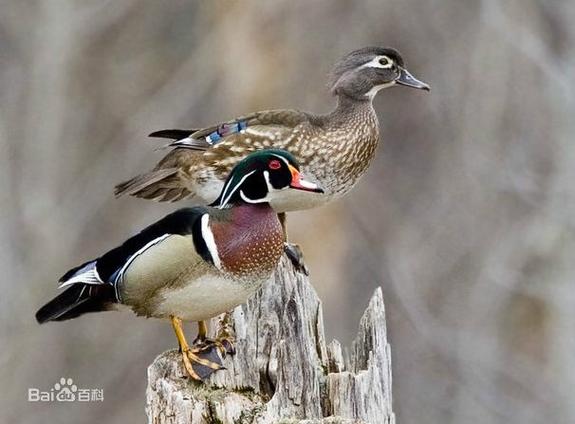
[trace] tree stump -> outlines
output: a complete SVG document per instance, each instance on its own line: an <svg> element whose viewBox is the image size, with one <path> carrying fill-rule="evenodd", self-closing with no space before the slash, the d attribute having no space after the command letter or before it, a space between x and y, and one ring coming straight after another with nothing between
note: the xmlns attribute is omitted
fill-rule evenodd
<svg viewBox="0 0 575 424"><path fill-rule="evenodd" d="M342 350L340 343L335 340L326 346L321 303L307 278L294 270L284 257L271 281L267 282L253 298L233 311L231 325L236 335L236 354L225 359L226 369L215 373L204 384L187 379L177 350L169 351L158 356L148 369L147 406L148 423L157 424L196 424L219 423L231 424L298 423L346 423L393 424L395 419L392 409L390 348L386 336L386 324L382 292L380 288L375 291L360 322L359 333L350 350ZM211 335L221 322L221 317L211 322Z"/></svg>

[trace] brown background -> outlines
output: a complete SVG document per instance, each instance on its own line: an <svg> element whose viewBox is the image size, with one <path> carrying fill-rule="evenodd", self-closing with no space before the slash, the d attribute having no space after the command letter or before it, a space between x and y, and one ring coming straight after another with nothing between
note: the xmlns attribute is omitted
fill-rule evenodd
<svg viewBox="0 0 575 424"><path fill-rule="evenodd" d="M352 49L367 45L391 45L401 50L412 73L431 84L431 94L397 87L383 92L374 101L382 126L382 143L371 171L348 197L326 207L290 216L291 237L302 244L324 307L328 336L350 343L368 298L378 284L384 288L393 353L395 410L401 423L575 423L575 370L574 217L575 131L575 1L492 0L276 1L15 1L0 1L0 406L1 422L122 423L143 421L146 367L158 353L176 344L169 324L113 312L40 327L33 321L34 310L55 293L56 279L70 267L105 250L174 207L133 199L113 199L112 185L149 167L160 157L147 133L167 127L206 125L257 109L288 107L327 112L334 104L326 89L326 76L333 62ZM79 387L104 388L105 403L43 404L26 402L28 387L48 389L63 376L73 378Z"/></svg>

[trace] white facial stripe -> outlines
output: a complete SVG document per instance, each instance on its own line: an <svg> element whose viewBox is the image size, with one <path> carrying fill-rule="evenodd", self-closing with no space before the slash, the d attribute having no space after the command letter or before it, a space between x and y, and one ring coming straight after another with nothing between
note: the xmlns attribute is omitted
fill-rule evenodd
<svg viewBox="0 0 575 424"><path fill-rule="evenodd" d="M275 190L271 183L270 179L269 178L269 173L266 169L266 171L264 171L264 176L268 191L268 193L274 190Z"/></svg>
<svg viewBox="0 0 575 424"><path fill-rule="evenodd" d="M222 200L226 197L226 193L228 192L229 187L231 184L233 180L231 177L226 183L226 184L222 190ZM226 203L221 203L220 206L224 206L225 204Z"/></svg>
<svg viewBox="0 0 575 424"><path fill-rule="evenodd" d="M312 189L316 189L319 187L315 184L307 181L302 178L299 182L303 187ZM289 162L284 157L274 154L273 155L281 159L289 166ZM268 192L277 191L279 190L272 188L274 187L270 185L272 184L268 184ZM268 178L268 176L266 176L266 182L269 183Z"/></svg>
<svg viewBox="0 0 575 424"><path fill-rule="evenodd" d="M371 88L365 95L367 97L371 99L373 99L378 92L382 89L390 87L396 84L396 82L395 81L391 81L391 82L383 84L378 85Z"/></svg>
<svg viewBox="0 0 575 424"><path fill-rule="evenodd" d="M261 203L270 201L274 192L282 191L281 189L277 189L273 187L270 180L269 176L270 176L269 172L266 170L263 171L264 177L266 183L268 194L264 198L258 199L250 199L244 194L242 190L240 190L240 196L245 202L254 204L257 203ZM284 188L288 188L287 186Z"/></svg>
<svg viewBox="0 0 575 424"><path fill-rule="evenodd" d="M220 202L220 207L224 207L227 203L233 194L237 189L245 180L247 178L251 175L257 171L254 170L244 176L234 187L225 198L223 196L223 199L221 203ZM224 189L223 193L225 194L229 187L227 187L231 184L231 180L230 180Z"/></svg>
<svg viewBox="0 0 575 424"><path fill-rule="evenodd" d="M360 69L368 67L374 68L389 69L393 67L394 65L394 61L388 57L384 55L380 55L382 56L377 56L370 61L360 66L359 70ZM386 59L388 64L382 65L380 62L381 59Z"/></svg>
<svg viewBox="0 0 575 424"><path fill-rule="evenodd" d="M269 199L267 195L265 198L257 199L251 199L246 196L243 192L244 191L240 190L240 197L247 203L249 203L254 204L267 202Z"/></svg>
<svg viewBox="0 0 575 424"><path fill-rule="evenodd" d="M215 267L221 270L221 261L218 252L213 233L209 226L209 214L204 214L201 218L201 234L214 263Z"/></svg>

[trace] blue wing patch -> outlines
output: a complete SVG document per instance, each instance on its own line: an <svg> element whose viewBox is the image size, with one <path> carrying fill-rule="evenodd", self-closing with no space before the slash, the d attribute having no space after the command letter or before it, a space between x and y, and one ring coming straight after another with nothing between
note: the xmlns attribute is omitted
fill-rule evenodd
<svg viewBox="0 0 575 424"><path fill-rule="evenodd" d="M206 136L205 139L206 142L211 145L217 144L222 138L227 136L231 134L237 133L243 131L247 126L247 121L237 121L232 123L220 125L216 130Z"/></svg>

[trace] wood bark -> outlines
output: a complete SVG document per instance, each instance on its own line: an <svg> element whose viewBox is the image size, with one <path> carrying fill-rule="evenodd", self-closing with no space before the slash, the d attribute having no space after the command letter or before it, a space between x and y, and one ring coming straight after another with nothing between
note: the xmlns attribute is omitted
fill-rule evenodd
<svg viewBox="0 0 575 424"><path fill-rule="evenodd" d="M228 423L232 424L303 423L346 423L394 424L395 418L392 410L390 346L387 341L385 315L382 292L379 287L373 295L359 325L359 332L350 349L343 349L336 339L326 345L321 304L307 277L295 272L288 260L282 260L272 280L265 284L254 297L234 310L230 324L236 335L236 354L225 359L226 370L217 372L206 382L200 383L187 379L177 350L166 352L157 357L148 370L147 406L148 422L155 424L185 424ZM222 321L222 317L212 320L211 333Z"/></svg>

